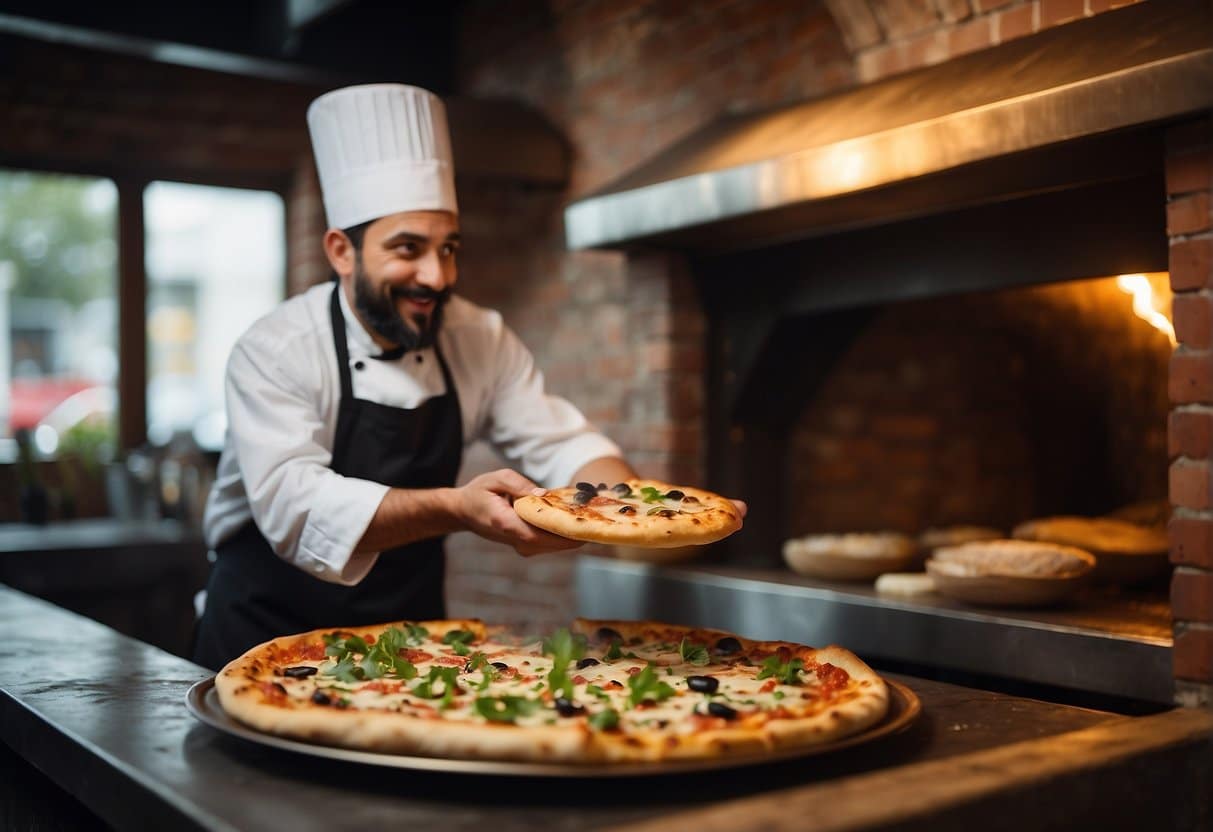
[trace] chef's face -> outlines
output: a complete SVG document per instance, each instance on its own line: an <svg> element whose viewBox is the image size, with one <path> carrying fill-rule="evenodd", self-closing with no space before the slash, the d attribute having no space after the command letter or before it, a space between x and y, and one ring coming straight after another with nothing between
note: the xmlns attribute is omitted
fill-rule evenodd
<svg viewBox="0 0 1213 832"><path fill-rule="evenodd" d="M412 349L431 345L441 323L443 306L449 298L457 277L455 256L459 245L458 221L456 215L441 211L401 212L379 219L366 226L360 247L351 247L343 259L347 268L338 271L359 317L380 341Z"/></svg>

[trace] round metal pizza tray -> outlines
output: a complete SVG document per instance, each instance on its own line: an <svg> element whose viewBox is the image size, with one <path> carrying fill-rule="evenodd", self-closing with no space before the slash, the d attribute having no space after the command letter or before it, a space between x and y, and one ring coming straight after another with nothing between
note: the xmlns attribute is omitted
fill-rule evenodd
<svg viewBox="0 0 1213 832"><path fill-rule="evenodd" d="M185 697L187 709L201 722L228 735L261 745L321 758L363 764L440 773L561 778L566 779L624 777L690 773L760 764L824 754L866 743L903 731L919 716L922 704L914 692L901 683L886 679L890 694L890 709L881 721L863 732L827 744L778 751L766 754L730 755L710 759L618 764L583 764L454 759L361 751L317 744L262 733L244 725L227 715L221 707L212 677L193 684Z"/></svg>

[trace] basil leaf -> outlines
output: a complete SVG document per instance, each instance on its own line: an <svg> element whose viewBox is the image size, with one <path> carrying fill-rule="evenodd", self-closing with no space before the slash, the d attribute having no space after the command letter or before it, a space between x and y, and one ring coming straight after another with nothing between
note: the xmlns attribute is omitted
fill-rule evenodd
<svg viewBox="0 0 1213 832"><path fill-rule="evenodd" d="M553 695L571 699L574 695L574 685L568 673L569 664L584 657L587 642L585 636L571 633L567 628L561 628L549 638L544 640L541 647L543 653L552 657L553 665L548 675L548 686Z"/></svg>
<svg viewBox="0 0 1213 832"><path fill-rule="evenodd" d="M676 694L674 688L659 679L656 674L652 665L648 665L640 672L628 678L628 686L630 690L628 700L631 706L635 707L645 701L660 702Z"/></svg>
<svg viewBox="0 0 1213 832"><path fill-rule="evenodd" d="M613 709L606 709L590 716L587 720L588 725L595 730L603 731L612 729L618 726L620 719L619 713Z"/></svg>
<svg viewBox="0 0 1213 832"><path fill-rule="evenodd" d="M620 641L616 640L611 642L610 646L604 655L604 659L609 661L621 658L623 655Z"/></svg>
<svg viewBox="0 0 1213 832"><path fill-rule="evenodd" d="M694 644L683 638L679 646L679 654L683 661L692 665L701 666L707 665L710 661L710 657L706 646Z"/></svg>
<svg viewBox="0 0 1213 832"><path fill-rule="evenodd" d="M656 488L649 486L641 487L641 492L644 502L649 503L658 502L663 499L662 493Z"/></svg>
<svg viewBox="0 0 1213 832"><path fill-rule="evenodd" d="M472 631L457 629L448 631L443 637L442 643L449 645L463 644L465 646L475 640L475 635Z"/></svg>
<svg viewBox="0 0 1213 832"><path fill-rule="evenodd" d="M364 679L375 679L384 675L380 666L373 656L368 654L357 665L362 670Z"/></svg>
<svg viewBox="0 0 1213 832"><path fill-rule="evenodd" d="M413 694L422 698L433 699L441 697L440 708L444 710L452 704L455 694L461 689L458 683L458 669L454 667L435 666L430 669L426 677L411 689ZM435 692L435 686L440 682L443 688L441 693Z"/></svg>
<svg viewBox="0 0 1213 832"><path fill-rule="evenodd" d="M475 711L489 721L498 722L514 722L518 717L532 714L539 709L541 703L523 697L506 695L499 697L482 697L475 700L474 707Z"/></svg>
<svg viewBox="0 0 1213 832"><path fill-rule="evenodd" d="M773 655L764 660L756 679L760 680L766 678L772 677L782 684L795 685L801 683L800 676L804 668L803 660L794 658L787 662L781 662L777 655Z"/></svg>
<svg viewBox="0 0 1213 832"><path fill-rule="evenodd" d="M414 646L420 645L429 636L429 632L425 627L410 623L406 625L406 639L408 643Z"/></svg>
<svg viewBox="0 0 1213 832"><path fill-rule="evenodd" d="M587 693L601 700L609 702L612 701L610 697L600 686L591 684L586 687Z"/></svg>

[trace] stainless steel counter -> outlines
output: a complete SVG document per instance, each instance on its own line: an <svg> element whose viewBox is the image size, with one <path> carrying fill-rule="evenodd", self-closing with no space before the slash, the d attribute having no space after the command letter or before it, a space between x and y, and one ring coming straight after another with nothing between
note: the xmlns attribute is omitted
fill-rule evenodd
<svg viewBox="0 0 1213 832"><path fill-rule="evenodd" d="M576 575L579 614L594 618L643 618L724 629L752 638L790 639L816 645L839 643L865 657L961 671L1161 703L1173 702L1170 611L1166 601L1144 597L1092 594L1062 608L1050 610L995 610L964 605L941 597L907 600L878 596L870 585L827 582L804 578L782 569L755 569L702 565L660 567L584 555L579 559Z"/></svg>

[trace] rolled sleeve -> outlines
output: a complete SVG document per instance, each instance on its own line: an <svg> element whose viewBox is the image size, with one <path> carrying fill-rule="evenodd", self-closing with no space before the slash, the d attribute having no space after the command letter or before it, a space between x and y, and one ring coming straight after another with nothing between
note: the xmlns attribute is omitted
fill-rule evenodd
<svg viewBox="0 0 1213 832"><path fill-rule="evenodd" d="M314 493L314 504L302 529L294 559L298 567L325 580L348 585L358 584L366 575L377 561L377 553L353 553L388 490L387 486L368 481L336 476L336 481Z"/></svg>

